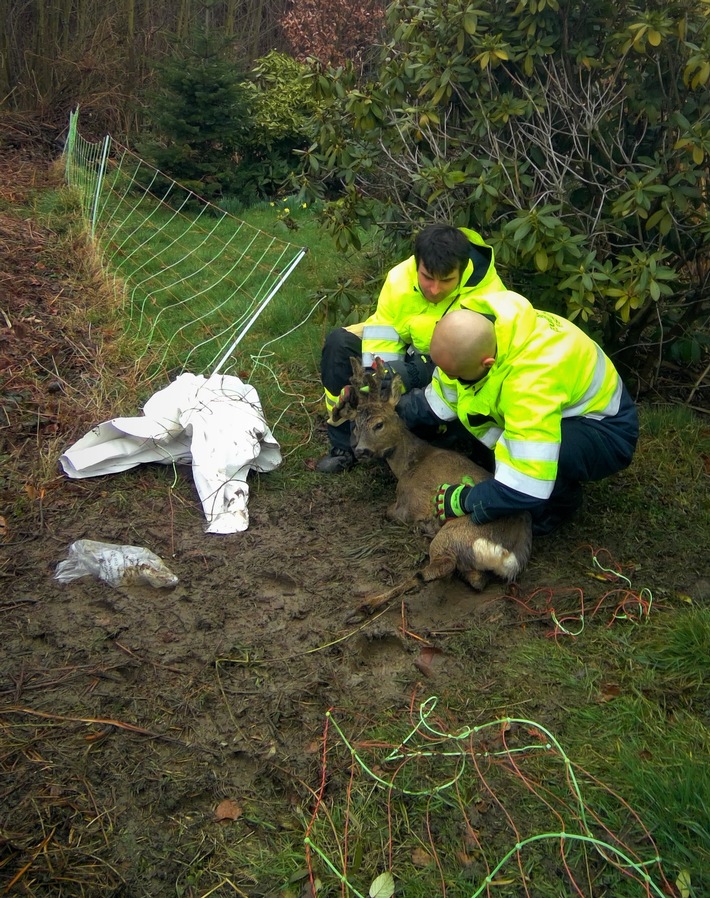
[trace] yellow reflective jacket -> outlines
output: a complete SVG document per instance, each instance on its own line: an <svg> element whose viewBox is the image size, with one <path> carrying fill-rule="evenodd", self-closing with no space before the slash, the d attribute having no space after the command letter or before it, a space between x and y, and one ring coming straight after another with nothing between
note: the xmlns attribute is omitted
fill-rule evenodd
<svg viewBox="0 0 710 898"><path fill-rule="evenodd" d="M622 382L613 364L597 344L571 322L554 314L536 310L528 303L515 305L513 298L519 295L508 293L487 298L497 310L495 324L497 350L494 364L480 381L469 385L450 378L437 368L425 393L427 402L437 417L444 421L459 419L469 431L495 453L495 481L541 501L549 498L555 483L561 438L561 420L566 417L583 416L599 419L617 414L622 394Z"/></svg>
<svg viewBox="0 0 710 898"><path fill-rule="evenodd" d="M419 290L416 259L412 256L393 268L388 274L379 296L375 312L364 322L362 333L362 358L364 367L372 367L376 356L387 362L405 359L408 349L428 356L432 333L437 322L447 311L461 307L462 302L478 312L477 298L482 295L506 290L496 271L493 250L476 231L460 228L471 243L471 259L463 273L459 288L451 296L436 304L428 302Z"/></svg>

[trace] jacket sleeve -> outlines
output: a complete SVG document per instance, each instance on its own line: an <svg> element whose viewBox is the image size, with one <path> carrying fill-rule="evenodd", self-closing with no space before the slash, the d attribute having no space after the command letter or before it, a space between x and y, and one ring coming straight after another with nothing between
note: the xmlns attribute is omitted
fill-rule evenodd
<svg viewBox="0 0 710 898"><path fill-rule="evenodd" d="M401 290L397 285L397 278L390 272L379 295L376 310L364 323L362 338L362 359L364 367L372 367L377 356L385 362L404 361L407 345L396 326L398 304L402 301Z"/></svg>
<svg viewBox="0 0 710 898"><path fill-rule="evenodd" d="M539 508L544 504L543 500L520 492L494 479L490 479L477 484L466 497L465 506L466 512L470 514L474 522L480 524L488 523L500 518Z"/></svg>
<svg viewBox="0 0 710 898"><path fill-rule="evenodd" d="M418 426L438 426L447 422L436 414L427 400L428 389L415 388L410 390L402 396L396 406L396 410L408 429L412 429Z"/></svg>

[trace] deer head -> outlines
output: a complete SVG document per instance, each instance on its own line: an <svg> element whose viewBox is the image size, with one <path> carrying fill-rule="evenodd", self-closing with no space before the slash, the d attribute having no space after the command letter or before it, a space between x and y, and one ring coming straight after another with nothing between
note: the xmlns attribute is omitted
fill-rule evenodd
<svg viewBox="0 0 710 898"><path fill-rule="evenodd" d="M374 370L365 370L358 358L351 358L353 373L350 382L351 388L346 399L338 403L331 414L334 423L341 420L351 420L353 424L351 441L355 455L360 458L370 457L388 458L399 444L404 426L396 412L396 406L402 394L400 375L388 376L381 360L376 358Z"/></svg>

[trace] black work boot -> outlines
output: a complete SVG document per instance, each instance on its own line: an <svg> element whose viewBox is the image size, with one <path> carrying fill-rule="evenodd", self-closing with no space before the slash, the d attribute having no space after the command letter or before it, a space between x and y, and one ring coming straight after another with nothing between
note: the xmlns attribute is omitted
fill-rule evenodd
<svg viewBox="0 0 710 898"><path fill-rule="evenodd" d="M357 463L354 454L351 449L345 448L333 447L328 454L322 457L316 464L315 469L317 472L331 474L342 473L350 469Z"/></svg>
<svg viewBox="0 0 710 898"><path fill-rule="evenodd" d="M556 489L542 510L532 516L532 533L534 537L548 535L556 531L560 526L573 518L576 512L581 506L583 497L582 488L579 483L570 483L564 485L562 489Z"/></svg>

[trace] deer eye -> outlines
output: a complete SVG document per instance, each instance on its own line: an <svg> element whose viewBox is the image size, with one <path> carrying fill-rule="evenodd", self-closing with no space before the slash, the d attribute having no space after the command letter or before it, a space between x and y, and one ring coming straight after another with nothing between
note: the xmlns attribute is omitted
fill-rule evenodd
<svg viewBox="0 0 710 898"><path fill-rule="evenodd" d="M373 430L376 431L380 431L384 426L384 422L380 421L379 421L374 425Z"/></svg>

